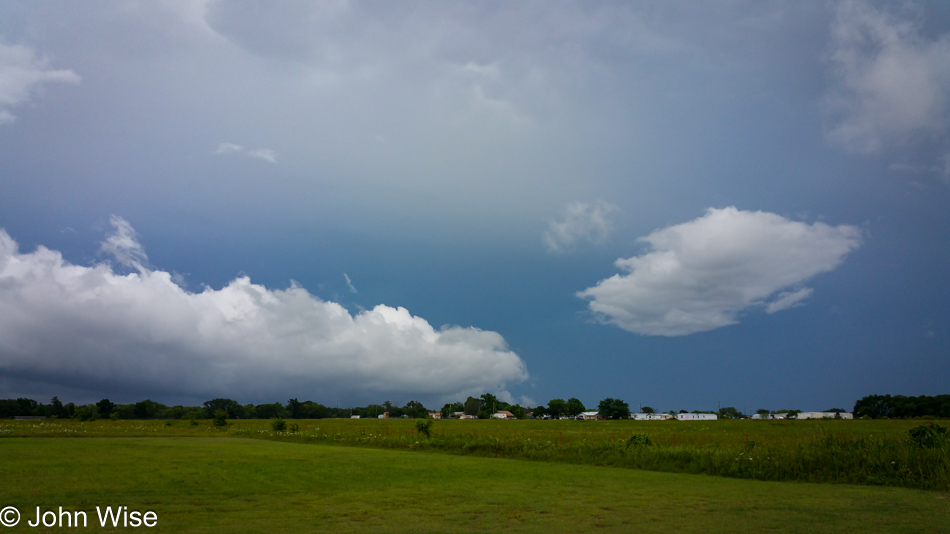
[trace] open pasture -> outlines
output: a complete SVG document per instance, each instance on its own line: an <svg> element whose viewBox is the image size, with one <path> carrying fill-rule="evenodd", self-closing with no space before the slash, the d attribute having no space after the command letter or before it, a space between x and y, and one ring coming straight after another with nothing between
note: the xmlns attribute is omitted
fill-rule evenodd
<svg viewBox="0 0 950 534"><path fill-rule="evenodd" d="M208 422L172 421L13 421L0 424L0 436L127 437L242 437L308 443L437 452L465 455L620 467L765 480L879 485L950 491L950 444L924 449L911 442L907 431L921 421L726 421L704 422L568 421L435 421L427 436L417 432L415 420L391 420L322 419L289 421L285 432L275 432L269 420L239 420L220 428Z"/></svg>
<svg viewBox="0 0 950 534"><path fill-rule="evenodd" d="M221 433L216 437L155 437L68 439L27 438L1 440L0 504L19 508L27 521L36 508L89 511L89 531L100 531L94 508L109 505L156 512L159 524L149 531L210 533L223 532L720 532L946 532L950 521L950 501L945 493L896 488L768 482L575 465L386 450L230 438ZM32 529L22 523L9 532L43 532L63 530L57 527Z"/></svg>
<svg viewBox="0 0 950 534"><path fill-rule="evenodd" d="M647 434L657 446L726 446L745 445L749 442L764 445L785 445L825 436L844 438L878 438L897 441L906 439L908 430L929 422L917 420L818 420L784 421L722 420L706 422L663 421L483 420L434 420L432 435L443 437L478 436L506 440L529 440L562 445L612 443L635 434ZM0 421L0 437L49 436L196 436L219 435L222 430L213 426L209 420L198 420L195 425L186 420L102 420L83 422L51 418L50 420ZM416 437L415 419L319 419L315 420L286 420L298 425L300 434L333 436L344 441L359 440L367 436L402 437ZM265 437L272 432L271 420L229 420L225 431L232 434ZM936 421L949 427L950 421Z"/></svg>

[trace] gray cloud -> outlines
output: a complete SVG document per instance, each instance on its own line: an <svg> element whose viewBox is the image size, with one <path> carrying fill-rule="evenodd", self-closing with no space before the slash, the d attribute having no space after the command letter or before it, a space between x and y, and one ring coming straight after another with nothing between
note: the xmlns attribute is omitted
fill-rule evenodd
<svg viewBox="0 0 950 534"><path fill-rule="evenodd" d="M950 35L944 34L935 39L927 39L915 22L875 8L866 3L853 1L840 4L832 30L832 47L828 56L836 82L825 102L830 121L829 139L849 151L862 154L872 154L899 147L918 137L930 138L941 143L950 155L947 126L950 112Z"/></svg>
<svg viewBox="0 0 950 534"><path fill-rule="evenodd" d="M566 206L562 218L549 220L548 229L544 234L543 241L550 252L564 252L572 249L581 242L601 243L606 239L612 226L608 218L611 213L617 210L616 206L601 200L589 203L583 202L570 203Z"/></svg>
<svg viewBox="0 0 950 534"><path fill-rule="evenodd" d="M7 45L0 42L0 124L11 123L15 121L12 109L25 103L45 84L54 83L78 84L81 80L79 76L71 70L66 69L56 70L50 68L48 59L38 57L33 49L23 45Z"/></svg>
<svg viewBox="0 0 950 534"><path fill-rule="evenodd" d="M285 290L271 290L240 276L220 289L191 293L176 285L170 272L141 268L147 257L126 220L113 216L114 231L103 243L102 250L114 254L120 263L140 268L135 274L119 275L107 263L88 267L67 263L59 252L40 247L32 253L19 253L16 241L0 229L0 374L29 382L77 387L77 383L97 392L129 390L144 396L207 397L225 395L250 400L284 398L289 395L304 395L314 399L345 398L355 401L379 400L380 396L406 394L421 399L436 400L505 389L506 384L520 382L529 377L524 364L497 332L455 326L436 329L404 308L379 305L354 316L337 303L320 300L295 283Z"/></svg>
<svg viewBox="0 0 950 534"><path fill-rule="evenodd" d="M628 272L612 276L581 292L577 296L590 300L589 309L604 321L632 332L647 335L677 336L711 330L737 323L741 312L749 308L764 307L770 313L793 307L809 296L813 290L799 286L811 276L837 268L848 253L859 246L862 236L856 227L844 225L833 227L822 223L808 224L788 220L773 213L744 211L730 207L723 209L709 209L704 216L689 222L658 230L641 239L651 249L643 255L617 260L616 266ZM774 297L776 292L792 288Z"/></svg>

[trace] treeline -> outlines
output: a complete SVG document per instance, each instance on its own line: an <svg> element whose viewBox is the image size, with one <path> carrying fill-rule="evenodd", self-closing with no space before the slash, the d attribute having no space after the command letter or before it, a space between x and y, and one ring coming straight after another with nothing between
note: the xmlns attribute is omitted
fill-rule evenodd
<svg viewBox="0 0 950 534"><path fill-rule="evenodd" d="M284 403L276 402L268 404L241 404L233 399L219 398L204 402L202 406L169 406L148 399L131 404L116 404L105 398L95 404L80 405L62 402L55 396L47 405L28 398L0 399L0 418L27 416L85 420L104 419L212 419L220 410L230 419L311 419L360 417L365 418L376 418L385 414L390 418L425 418L433 411L416 401L410 401L403 406L397 406L388 401L363 407L344 408L330 407L311 401L303 401L293 398ZM439 410L444 419L460 414L485 419L500 411L507 411L517 418L552 418L575 417L589 409L577 398L551 400L545 405L524 407L504 402L488 392L478 397L469 397L463 402L447 403ZM856 402L853 410L854 418L950 418L950 395L908 397L901 395L869 395ZM627 403L620 399L606 398L599 403L596 410L602 417L609 419L628 418L631 412ZM718 415L723 418L740 418L745 416L733 407L719 409ZM641 409L645 413L655 412L648 405ZM779 410L791 414L798 410ZM828 411L845 411L837 408ZM757 413L769 413L763 409Z"/></svg>
<svg viewBox="0 0 950 534"><path fill-rule="evenodd" d="M885 418L935 418L946 419L950 418L950 395L925 396L881 395L870 395L856 401L853 412L855 418L865 417L874 419Z"/></svg>
<svg viewBox="0 0 950 534"><path fill-rule="evenodd" d="M8 399L0 400L0 418L24 416L79 419L83 421L99 419L212 419L218 410L223 410L230 419L261 419L284 418L312 419L346 417L357 413L355 409L344 409L327 407L311 401L300 402L296 399L290 399L285 405L278 402L267 404L241 404L234 400L220 398L207 401L201 406L170 406L150 400L145 400L131 404L116 404L107 399L103 399L95 404L79 405L72 403L62 403L57 397L53 397L48 405L26 398Z"/></svg>

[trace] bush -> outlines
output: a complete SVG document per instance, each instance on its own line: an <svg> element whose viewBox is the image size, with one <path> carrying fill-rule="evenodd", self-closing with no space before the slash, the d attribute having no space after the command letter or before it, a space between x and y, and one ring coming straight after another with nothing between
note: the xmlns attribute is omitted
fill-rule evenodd
<svg viewBox="0 0 950 534"><path fill-rule="evenodd" d="M417 432L424 435L428 438L431 437L431 428L434 421L429 419L418 419L415 424Z"/></svg>
<svg viewBox="0 0 950 534"><path fill-rule="evenodd" d="M918 447L925 448L935 448L944 444L950 442L950 435L948 435L948 429L934 423L927 425L922 425L914 428L908 431L911 439Z"/></svg>
<svg viewBox="0 0 950 534"><path fill-rule="evenodd" d="M627 447L637 447L652 446L653 444L648 434L636 434L627 439L625 445Z"/></svg>
<svg viewBox="0 0 950 534"><path fill-rule="evenodd" d="M219 409L214 411L213 418L213 423L215 426L222 427L227 426L227 418L228 414L224 409Z"/></svg>
<svg viewBox="0 0 950 534"><path fill-rule="evenodd" d="M287 426L286 422L281 418L276 418L272 420L271 425L272 429L276 432L283 432L286 430Z"/></svg>
<svg viewBox="0 0 950 534"><path fill-rule="evenodd" d="M296 434L299 430L299 425L296 423L291 423L288 428L288 431L292 434Z"/></svg>

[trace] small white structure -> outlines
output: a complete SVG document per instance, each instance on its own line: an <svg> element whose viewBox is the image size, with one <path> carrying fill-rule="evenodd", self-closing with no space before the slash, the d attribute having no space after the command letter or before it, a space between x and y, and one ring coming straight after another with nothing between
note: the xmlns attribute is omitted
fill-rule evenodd
<svg viewBox="0 0 950 534"><path fill-rule="evenodd" d="M701 413L681 413L676 416L677 420L682 421L702 421L717 420L718 416L715 414Z"/></svg>
<svg viewBox="0 0 950 534"><path fill-rule="evenodd" d="M673 418L673 416L669 414L663 413L635 413L631 415L631 419L638 420L647 420L652 421L665 420L669 420Z"/></svg>
<svg viewBox="0 0 950 534"><path fill-rule="evenodd" d="M581 413L575 418L578 420L596 420L600 419L600 415L598 411L586 411Z"/></svg>
<svg viewBox="0 0 950 534"><path fill-rule="evenodd" d="M360 419L360 416L358 415L351 415L351 419Z"/></svg>
<svg viewBox="0 0 950 534"><path fill-rule="evenodd" d="M502 410L498 411L492 415L492 418L501 419L516 419L513 413L509 411Z"/></svg>
<svg viewBox="0 0 950 534"><path fill-rule="evenodd" d="M801 420L808 419L833 419L837 418L851 420L853 419L853 414L846 412L801 412L797 415L797 419Z"/></svg>

